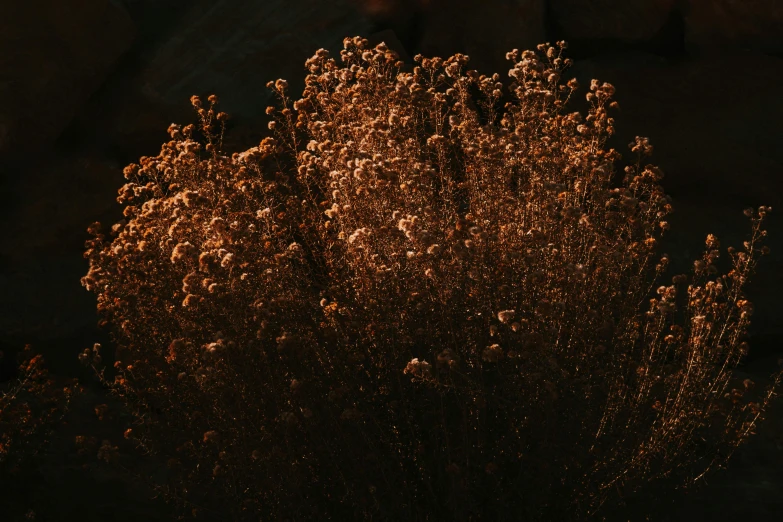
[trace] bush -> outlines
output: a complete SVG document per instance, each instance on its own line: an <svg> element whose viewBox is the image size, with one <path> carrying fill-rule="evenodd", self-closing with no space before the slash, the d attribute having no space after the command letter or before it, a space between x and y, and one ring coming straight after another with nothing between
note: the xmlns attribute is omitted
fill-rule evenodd
<svg viewBox="0 0 783 522"><path fill-rule="evenodd" d="M322 49L305 63L310 72L302 98L293 102L284 79L269 83L280 103L268 109L274 134L252 149L228 156L221 149L227 115L193 97L201 125L173 126L160 154L126 167L127 183L118 193L126 217L106 236L95 223L86 255L91 264L82 284L97 294L103 324L111 324L118 351L113 389L135 407L139 422L125 434L146 450L166 458L173 477L159 487L197 514L213 511L238 519L528 520L585 518L659 478L672 478L689 485L726 458L750 433L774 392L744 395L753 383L735 383L731 373L747 350L744 338L753 308L741 291L757 263L767 207L747 211L753 234L742 250L729 249L730 271L718 275L718 240L711 234L692 272L659 286L669 260L656 249L672 205L658 184L663 173L644 159L653 151L648 139L636 137L624 175L614 173L621 154L604 146L613 129L613 86L593 80L587 117L565 111L578 86L574 79L562 85L565 43L510 54L512 85L464 69L469 57L421 58L409 73L383 43L372 49L359 37L345 40L341 66Z"/></svg>
<svg viewBox="0 0 783 522"><path fill-rule="evenodd" d="M73 395L82 389L72 382L66 382L65 386L59 385L56 379L50 378L42 356L35 353L31 345L27 345L17 355L18 366L15 377L5 382L0 382L0 492L6 498L15 500L2 502L4 514L11 520L34 517L36 512L27 509L35 503L31 497L39 494L34 488L40 480L38 465L47 451L55 428L67 413ZM4 357L0 351L0 360Z"/></svg>

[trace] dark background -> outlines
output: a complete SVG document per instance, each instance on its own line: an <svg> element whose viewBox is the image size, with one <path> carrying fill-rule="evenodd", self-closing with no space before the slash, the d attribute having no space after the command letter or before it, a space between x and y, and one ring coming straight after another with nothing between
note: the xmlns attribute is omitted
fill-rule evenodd
<svg viewBox="0 0 783 522"><path fill-rule="evenodd" d="M266 131L269 79L288 78L294 93L301 91L304 60L322 46L337 54L344 36L363 35L374 43L385 41L409 64L414 54L446 56L459 51L471 56L471 66L483 73L507 73L506 51L566 39L575 65L570 72L585 88L593 77L616 85L619 105L614 146L622 152L635 135L649 136L656 150L653 159L666 173L663 185L676 204L665 248L672 256L674 273L685 269L701 254L707 232L716 234L724 246L741 244L750 228L741 211L748 206L771 205L774 211L768 223L770 254L747 292L756 305L749 358L742 370L762 385L783 353L783 314L777 300L783 296L783 101L783 2L775 0L275 0L0 0L0 231L0 349L7 354L0 368L0 379L11 375L13 355L28 342L44 354L54 375L90 378L75 358L82 349L108 339L96 328L95 297L79 285L88 265L82 257L87 225L97 220L108 226L122 218L115 191L125 182L121 168L143 155L156 156L171 121L184 124L195 121L188 97L217 93L221 109L231 114L227 147L232 153L257 144ZM783 510L783 412L779 401L750 443L738 455L727 471L716 474L705 489L673 504L670 520L778 520ZM168 519L158 501L147 501L148 493L113 472L53 457L42 467L47 491L35 494L57 505L62 519ZM110 400L93 384L76 405L75 418L59 433L59 450L67 451L75 434L98 429L109 439L121 438L121 425L96 424L91 405ZM80 491L96 491L94 495L75 495L58 485L67 482Z"/></svg>

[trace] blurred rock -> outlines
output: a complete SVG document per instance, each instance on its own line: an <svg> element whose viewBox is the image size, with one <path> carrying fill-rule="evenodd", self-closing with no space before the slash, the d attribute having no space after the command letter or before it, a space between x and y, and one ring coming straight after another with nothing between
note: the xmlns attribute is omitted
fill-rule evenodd
<svg viewBox="0 0 783 522"><path fill-rule="evenodd" d="M369 20L374 30L378 32L386 30L393 31L405 49L407 55L412 56L417 52L421 29L420 24L421 20L420 11L426 0L350 0L359 12Z"/></svg>
<svg viewBox="0 0 783 522"><path fill-rule="evenodd" d="M355 5L367 16L371 19L376 20L386 20L392 18L398 18L404 15L405 12L415 8L419 5L427 2L420 0L352 0Z"/></svg>
<svg viewBox="0 0 783 522"><path fill-rule="evenodd" d="M504 78L511 67L505 58L505 54L515 48L522 50L534 49L536 45L545 41L544 14L544 0L511 0L494 3L490 9L485 1L478 0L429 0L423 2L421 14L417 22L420 28L419 52L426 56L439 56L445 58L457 53L467 54L471 59L468 67L484 74L500 73Z"/></svg>
<svg viewBox="0 0 783 522"><path fill-rule="evenodd" d="M134 38L134 29L131 19L122 7L109 0L75 0L67 2L52 0L32 0L28 2L2 2L0 9L0 98L3 102L0 112L0 161L7 162L17 160L52 143L108 75L117 60L130 46Z"/></svg>
<svg viewBox="0 0 783 522"><path fill-rule="evenodd" d="M107 137L116 149L127 152L145 150L144 154L158 153L160 143L167 139L166 129L172 121L185 124L195 122L195 114L189 103L190 96L217 94L221 100L220 109L230 114L229 148L245 148L257 143L269 118L263 112L272 100L272 94L265 86L268 81L283 77L289 81L292 97L301 95L305 73L304 63L318 48L325 48L336 54L340 50L344 36L367 36L372 32L371 25L348 0L317 2L310 0L202 0L191 3L186 14L177 20L158 47L139 57L140 67L93 105L92 112L111 135Z"/></svg>
<svg viewBox="0 0 783 522"><path fill-rule="evenodd" d="M483 73L504 72L510 68L505 59L505 53L515 48L522 50L533 48L545 40L544 16L545 0L507 0L489 5L481 0L351 0L379 29L393 30L410 55L439 56L445 58L456 53L468 54L471 59L469 68L476 69Z"/></svg>
<svg viewBox="0 0 783 522"><path fill-rule="evenodd" d="M778 0L688 0L686 14L686 43L690 52L694 54L724 53L728 51L752 50L769 53L783 53L783 3Z"/></svg>
<svg viewBox="0 0 783 522"><path fill-rule="evenodd" d="M568 41L593 39L591 40L614 39L628 42L650 40L663 27L675 4L675 0L549 0L549 12L553 22L562 32L562 37Z"/></svg>
<svg viewBox="0 0 783 522"><path fill-rule="evenodd" d="M121 207L115 201L117 190L124 182L121 165L102 157L94 151L88 150L73 156L63 152L42 161L35 168L20 175L11 193L6 216L0 220L5 236L0 245L0 330L4 339L16 342L33 342L69 338L87 328L94 328L97 321L95 298L82 287L79 280L88 270L88 262L82 257L85 241L90 238L85 228L97 219L109 227L121 218ZM57 366L61 353L46 354ZM75 351L69 357L75 361Z"/></svg>

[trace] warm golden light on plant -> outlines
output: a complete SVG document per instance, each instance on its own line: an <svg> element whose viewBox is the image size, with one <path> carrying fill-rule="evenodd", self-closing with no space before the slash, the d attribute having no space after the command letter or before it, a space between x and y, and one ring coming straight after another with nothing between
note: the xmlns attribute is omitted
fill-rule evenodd
<svg viewBox="0 0 783 522"><path fill-rule="evenodd" d="M417 58L413 72L402 72L397 56L382 44L372 49L359 37L345 39L341 66L322 49L305 63L309 73L301 99L293 100L285 80L270 81L279 103L270 109L273 135L249 150L229 156L221 149L226 116L216 112L217 97L190 99L200 118L200 127L172 125L161 153L124 169L128 182L118 193L126 217L107 237L94 225L87 252L91 267L82 284L98 294L98 307L115 334L119 373L112 387L138 409L139 425L125 435L177 463L171 498L232 510L230 517L414 520L561 520L592 515L605 504L656 479L676 475L687 484L724 460L752 429L773 394L734 382L731 373L747 349L744 337L753 308L741 292L757 263L767 207L751 210L752 235L742 251L730 252L731 270L720 276L718 239L708 235L705 254L690 274L663 280L669 257L656 250L672 205L658 183L664 174L646 160L653 150L648 138L636 137L623 173L615 173L622 154L605 146L614 129L614 86L594 80L586 96L591 106L586 116L566 110L579 85L561 79L570 62L563 54L565 43L509 53L511 86L466 68L469 57Z"/></svg>

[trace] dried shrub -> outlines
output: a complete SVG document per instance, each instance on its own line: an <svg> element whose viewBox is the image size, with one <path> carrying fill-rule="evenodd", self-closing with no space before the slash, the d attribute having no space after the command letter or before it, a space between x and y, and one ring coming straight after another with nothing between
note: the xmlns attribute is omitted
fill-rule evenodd
<svg viewBox="0 0 783 522"><path fill-rule="evenodd" d="M658 184L663 172L646 161L653 148L645 137L631 143L631 162L617 174L621 154L605 145L613 130L613 86L593 80L587 117L566 110L578 82L562 83L565 43L510 54L512 85L465 69L468 57L416 58L417 66L409 73L383 43L371 50L362 38L348 38L339 64L321 49L309 61L303 98L293 101L284 80L269 83L280 103L268 109L274 134L250 150L228 156L221 151L226 115L192 97L201 125L170 126L171 138L157 157L144 157L124 171L129 182L118 193L125 217L107 237L96 223L86 247L91 269L81 282L97 294L103 324L111 324L118 351L113 389L136 408L138 422L128 436L144 449L166 458L173 478L160 488L196 512L257 519L532 520L586 517L659 478L672 477L689 485L726 458L747 437L772 397L774 388L749 397L731 374L747 350L744 338L753 308L741 293L760 256L766 207L748 211L753 235L741 251L730 249L730 271L718 274L718 239L708 235L706 252L691 272L660 286L669 259L656 251L672 205Z"/></svg>
<svg viewBox="0 0 783 522"><path fill-rule="evenodd" d="M7 382L0 383L0 464L3 473L15 474L19 472L27 461L34 459L46 450L46 445L52 429L67 412L72 396L81 389L71 382L61 387L56 379L50 378L43 356L35 353L31 345L26 345L22 351L17 354L17 369L16 376ZM4 355L0 351L0 359Z"/></svg>
<svg viewBox="0 0 783 522"><path fill-rule="evenodd" d="M72 397L81 390L73 381L62 382L50 377L42 355L36 354L31 345L27 345L17 355L17 371L13 378L0 384L0 491L9 498L14 498L15 502L3 502L4 513L11 518L23 515L16 510L22 509L27 517L35 516L35 512L27 509L36 480L39 480L37 466L49 448L52 434L67 413ZM0 351L0 360L4 354Z"/></svg>

